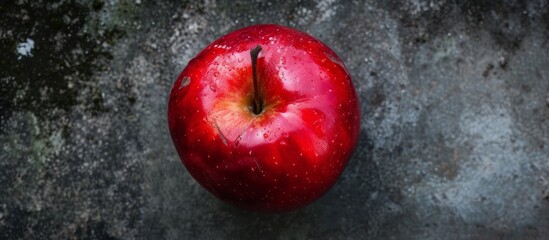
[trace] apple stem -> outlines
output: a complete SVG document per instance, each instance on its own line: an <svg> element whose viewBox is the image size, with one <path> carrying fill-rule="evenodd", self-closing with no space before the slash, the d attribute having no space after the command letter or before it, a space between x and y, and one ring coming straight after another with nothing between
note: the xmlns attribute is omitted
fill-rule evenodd
<svg viewBox="0 0 549 240"><path fill-rule="evenodd" d="M256 65L257 67L257 61L258 55L262 49L260 45L257 45L256 47L250 50L251 59L252 65L253 79L254 91L253 108L252 110L255 115L259 114L263 111L262 106L261 100L259 94L259 88L258 83Z"/></svg>

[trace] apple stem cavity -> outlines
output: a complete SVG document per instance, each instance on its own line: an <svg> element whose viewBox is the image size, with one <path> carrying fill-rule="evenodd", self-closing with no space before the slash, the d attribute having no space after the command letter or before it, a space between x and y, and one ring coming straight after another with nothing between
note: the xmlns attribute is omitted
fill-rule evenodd
<svg viewBox="0 0 549 240"><path fill-rule="evenodd" d="M258 115L259 114L263 111L263 108L261 99L259 95L259 90L257 72L256 67L257 69L257 62L258 56L262 49L260 45L257 45L256 47L250 50L252 69L253 78L254 92L252 110L254 114Z"/></svg>

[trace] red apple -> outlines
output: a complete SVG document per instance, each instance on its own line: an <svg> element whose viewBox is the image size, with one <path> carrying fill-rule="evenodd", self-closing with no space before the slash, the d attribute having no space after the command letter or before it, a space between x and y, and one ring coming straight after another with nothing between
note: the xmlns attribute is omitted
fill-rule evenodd
<svg viewBox="0 0 549 240"><path fill-rule="evenodd" d="M168 111L169 129L179 156L189 172L201 185L218 198L245 209L264 212L284 212L302 207L319 198L331 188L343 171L357 144L360 127L360 113L358 100L349 74L342 62L331 49L318 40L305 33L286 27L275 25L255 25L232 32L215 41L191 60L178 78L171 92Z"/></svg>

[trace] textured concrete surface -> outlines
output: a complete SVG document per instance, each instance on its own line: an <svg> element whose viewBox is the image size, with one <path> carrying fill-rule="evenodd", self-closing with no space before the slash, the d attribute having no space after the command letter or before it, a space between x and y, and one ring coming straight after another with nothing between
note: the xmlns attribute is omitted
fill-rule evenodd
<svg viewBox="0 0 549 240"><path fill-rule="evenodd" d="M0 239L514 239L546 239L549 234L549 3L545 0L521 1L429 1L415 0L393 1L140 1L36 1L16 0L0 2ZM232 30L257 23L275 23L295 27L317 37L335 50L348 66L361 99L362 117L360 145L337 185L324 197L309 207L284 215L268 215L246 212L220 202L195 183L179 161L167 131L166 104L171 85L189 60L212 41Z"/></svg>

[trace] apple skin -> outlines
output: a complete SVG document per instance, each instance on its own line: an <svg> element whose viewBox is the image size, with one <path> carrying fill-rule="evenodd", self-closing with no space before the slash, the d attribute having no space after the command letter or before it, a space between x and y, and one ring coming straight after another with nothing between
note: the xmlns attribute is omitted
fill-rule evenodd
<svg viewBox="0 0 549 240"><path fill-rule="evenodd" d="M221 200L245 209L262 212L285 212L301 208L319 198L333 186L351 157L357 144L360 127L360 111L358 99L349 74L343 63L329 47L307 34L287 27L269 24L250 26L230 33L215 41L191 60L175 82L169 99L168 114L169 129L175 146L180 158L190 174L206 189ZM250 51L258 45L262 47L257 63L258 88L264 106L261 114L254 114L252 110L254 92Z"/></svg>

